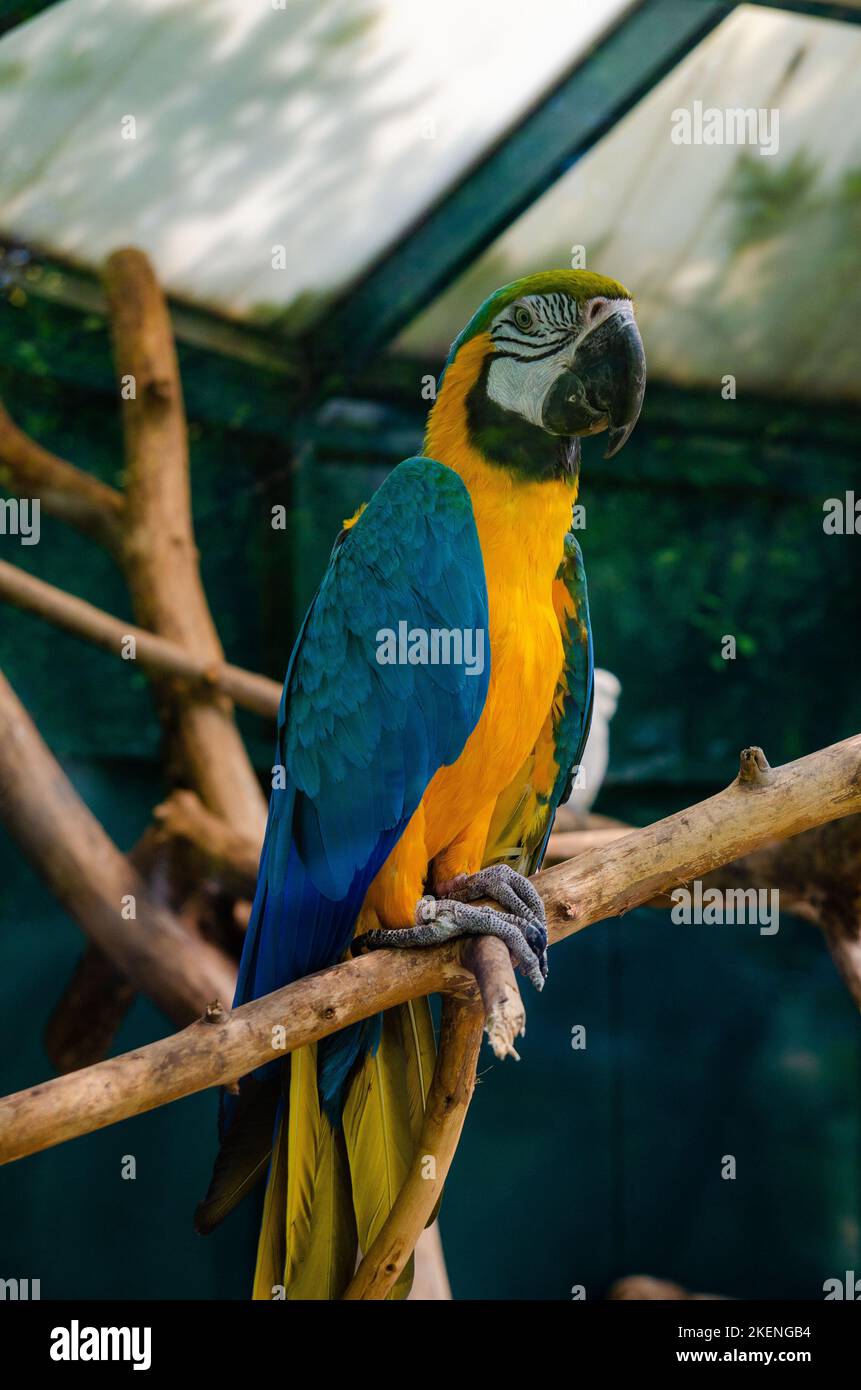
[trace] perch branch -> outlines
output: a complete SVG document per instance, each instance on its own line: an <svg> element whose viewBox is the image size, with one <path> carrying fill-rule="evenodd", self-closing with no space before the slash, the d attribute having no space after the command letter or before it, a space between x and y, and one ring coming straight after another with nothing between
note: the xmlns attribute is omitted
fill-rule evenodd
<svg viewBox="0 0 861 1390"><path fill-rule="evenodd" d="M0 1100L0 1163L8 1162L212 1086L230 1084L250 1070L249 1059L277 1058L365 1017L426 993L468 988L473 979L460 963L456 942L431 951L372 952L317 973L233 1011L217 1010L213 1021L199 1020L175 1035Z"/></svg>
<svg viewBox="0 0 861 1390"><path fill-rule="evenodd" d="M214 996L230 997L235 970L227 957L207 943L193 941L171 915L151 901L146 885L127 857L119 851L67 779L4 676L0 673L0 814L9 833L67 911L112 962L176 1022L183 1023L200 1013L202 1003ZM134 918L127 918L122 909L134 899Z"/></svg>
<svg viewBox="0 0 861 1390"><path fill-rule="evenodd" d="M762 847L701 876L703 888L734 889L762 888L779 890L781 910L802 917L821 929L837 968L857 1005L861 1008L861 884L857 870L861 859L861 815L849 815L782 840L766 843ZM606 846L633 828L616 826L552 834L547 853L552 862L560 862L593 847ZM662 893L645 905L665 909L673 905L668 894Z"/></svg>
<svg viewBox="0 0 861 1390"><path fill-rule="evenodd" d="M0 485L20 496L38 498L45 511L100 542L115 556L120 556L124 501L121 493L56 456L36 443L14 424L4 407L0 403Z"/></svg>
<svg viewBox="0 0 861 1390"><path fill-rule="evenodd" d="M588 850L572 861L540 872L533 879L546 904L551 941L561 940L595 920L621 914L651 900L680 883L696 878L777 838L787 838L809 828L861 810L861 735L857 735L747 781L740 776L722 792L641 830L635 830L600 849ZM742 769L749 766L748 749L741 754Z"/></svg>
<svg viewBox="0 0 861 1390"><path fill-rule="evenodd" d="M5 561L0 561L0 598L24 611L40 617L62 629L86 640L120 658L128 638L134 638L137 662L148 672L158 676L175 677L191 685L219 691L240 705L273 720L277 717L282 687L277 682L226 663L215 664L172 641L123 621Z"/></svg>
<svg viewBox="0 0 861 1390"><path fill-rule="evenodd" d="M457 1146L474 1089L476 1068L484 1020L484 1010L476 999L448 997L444 998L438 1055L421 1131L412 1165L381 1230L366 1253L343 1298L348 1301L385 1299L404 1267L443 1190ZM429 1176L427 1159L433 1160Z"/></svg>
<svg viewBox="0 0 861 1390"><path fill-rule="evenodd" d="M291 1050L406 999L461 987L472 978L452 944L426 951L379 951L320 972L234 1011L219 1028L218 1047L202 1042L199 1023L175 1036L0 1101L0 1160L9 1161L205 1088L238 1078L281 1052L273 1043L272 1026L283 1025L286 1050ZM771 771L767 781L747 786L737 781L713 797L623 837L600 851L592 850L563 865L539 873L534 880L546 903L551 942L649 901L676 884L705 873L768 842L861 810L861 734Z"/></svg>

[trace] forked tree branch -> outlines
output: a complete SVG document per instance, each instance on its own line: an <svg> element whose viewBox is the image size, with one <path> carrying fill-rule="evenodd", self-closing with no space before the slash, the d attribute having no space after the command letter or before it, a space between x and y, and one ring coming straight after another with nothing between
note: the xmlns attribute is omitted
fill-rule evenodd
<svg viewBox="0 0 861 1390"><path fill-rule="evenodd" d="M234 1081L260 1064L404 1000L431 993L462 989L472 980L455 945L430 950L381 951L332 967L220 1017L218 1027L199 1021L176 1036L0 1100L0 1161L10 1161L213 1085ZM776 769L762 768L752 750L743 750L739 778L718 795L534 877L546 905L551 942L556 942L596 921L625 912L768 842L861 810L861 734Z"/></svg>
<svg viewBox="0 0 861 1390"><path fill-rule="evenodd" d="M194 786L205 804L237 835L261 842L267 806L234 721L231 700L233 696L271 718L281 694L277 684L226 664L201 582L191 517L186 424L174 344L166 303L146 256L128 249L109 258L106 277L122 406L126 461L124 494L100 483L30 440L0 407L0 483L23 495L39 496L44 508L106 545L124 570L140 626L132 627L7 565L0 572L6 598L119 654L124 636L135 636L140 662L153 678L174 779ZM85 953L48 1026L54 1056L78 1063L101 1056L132 997L126 980L94 945ZM89 1026L94 1007L101 1024L95 1033Z"/></svg>
<svg viewBox="0 0 861 1390"><path fill-rule="evenodd" d="M861 815L857 813L808 830L786 840L775 840L700 877L703 891L713 888L748 890L753 887L779 890L780 908L821 928L837 968L857 1006L861 1007ZM629 833L633 827L617 825L556 833L550 837L547 854L553 864L597 847L603 847ZM646 905L666 909L672 905L668 895L660 894Z"/></svg>
<svg viewBox="0 0 861 1390"><path fill-rule="evenodd" d="M149 261L141 251L130 249L116 251L106 262L105 285L110 311L118 380L133 387L122 392L126 468L123 564L139 625L183 647L191 657L214 669L223 666L224 656L201 582L192 521L186 420L175 347L166 302ZM162 674L155 682L167 727L174 731L180 766L209 809L235 827L262 839L267 805L233 718L231 702L216 693L187 690Z"/></svg>
<svg viewBox="0 0 861 1390"><path fill-rule="evenodd" d="M154 808L155 835L164 841L183 858L185 871L198 879L214 878L226 892L242 899L253 899L256 887L261 845L209 812L195 793L181 788L171 793L164 802Z"/></svg>

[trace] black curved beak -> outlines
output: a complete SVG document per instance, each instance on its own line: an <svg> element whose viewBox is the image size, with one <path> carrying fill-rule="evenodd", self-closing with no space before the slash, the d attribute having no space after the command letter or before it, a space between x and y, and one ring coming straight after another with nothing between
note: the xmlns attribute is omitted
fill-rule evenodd
<svg viewBox="0 0 861 1390"><path fill-rule="evenodd" d="M608 429L608 445L604 458L611 458L621 450L637 423L645 391L646 365L642 341L629 303L625 301L580 341L573 366L559 377L549 392L542 413L543 427L553 434L585 435Z"/></svg>

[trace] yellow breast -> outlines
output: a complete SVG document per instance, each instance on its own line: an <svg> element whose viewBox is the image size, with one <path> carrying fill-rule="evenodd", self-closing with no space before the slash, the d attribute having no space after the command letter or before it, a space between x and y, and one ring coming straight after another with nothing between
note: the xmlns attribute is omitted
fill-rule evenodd
<svg viewBox="0 0 861 1390"><path fill-rule="evenodd" d="M456 764L437 773L424 798L428 845L432 855L451 841L453 829L465 829L506 787L534 747L552 703L563 660L561 634L553 603L553 580L558 567L577 487L572 481L526 482L491 464L472 448L467 437L465 398L488 348L479 338L462 350L446 374L446 409L432 411L425 447L426 453L453 468L463 478L471 497L484 562L489 604L490 684L483 715Z"/></svg>

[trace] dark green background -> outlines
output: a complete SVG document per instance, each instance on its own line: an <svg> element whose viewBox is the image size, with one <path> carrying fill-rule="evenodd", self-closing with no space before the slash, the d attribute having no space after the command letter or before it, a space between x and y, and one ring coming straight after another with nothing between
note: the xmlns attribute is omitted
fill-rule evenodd
<svg viewBox="0 0 861 1390"><path fill-rule="evenodd" d="M776 937L760 937L755 927L672 926L666 915L644 911L590 929L554 951L549 989L528 999L529 1029L519 1066L482 1057L480 1084L443 1205L443 1233L456 1297L566 1298L577 1283L594 1299L622 1274L645 1272L736 1297L821 1297L823 1281L858 1266L861 1205L861 1024L815 929L785 918ZM834 407L722 399L714 392L695 397L652 386L640 426L620 459L604 464L598 446L586 453L582 498L597 661L619 674L624 690L613 730L612 774L597 809L641 823L681 807L732 780L740 746L757 741L776 764L858 731L859 537L825 537L821 503L853 486L859 419ZM279 378L186 347L181 354L191 427L195 514L206 585L229 659L282 678L298 614L316 584L338 526L397 460L421 444L421 373L441 364L384 365L353 400L331 401L321 415L291 420ZM215 1096L207 1093L0 1170L0 1277L41 1278L43 1297L242 1297L248 1292L255 1219L251 1206L209 1241L194 1236L190 1215L206 1184L214 1145ZM0 605L0 662L81 793L122 848L133 843L161 794L157 728L145 679L106 656ZM31 300L19 310L0 304L0 394L18 422L49 448L116 482L122 450L103 322ZM0 1092L12 1091L51 1075L39 1036L81 950L80 934L0 834ZM96 547L44 517L41 544L29 548L0 536L0 554L116 614L131 616L123 582ZM170 1031L163 1017L138 1000L115 1043L118 1052ZM270 762L271 731L252 715L241 719L260 770ZM272 531L269 508L279 502L291 510L288 532ZM738 660L720 660L722 634L737 636ZM587 1050L571 1050L571 1027L586 1024ZM721 1180L721 1157L736 1155L738 1179ZM137 1180L120 1179L123 1155L137 1157Z"/></svg>

